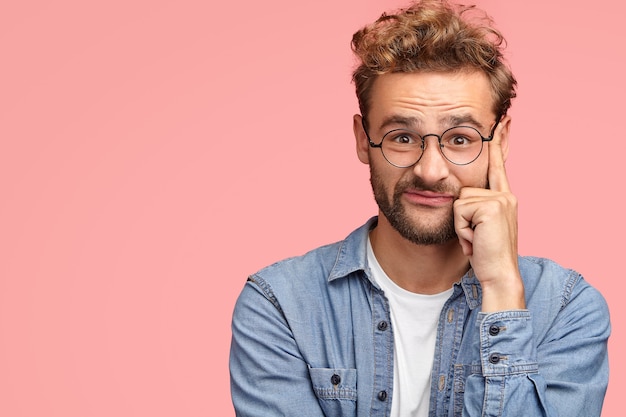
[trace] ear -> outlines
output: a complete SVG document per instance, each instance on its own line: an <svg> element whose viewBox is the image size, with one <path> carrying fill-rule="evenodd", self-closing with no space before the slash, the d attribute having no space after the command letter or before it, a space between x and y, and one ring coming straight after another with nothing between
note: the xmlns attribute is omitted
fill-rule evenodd
<svg viewBox="0 0 626 417"><path fill-rule="evenodd" d="M503 160L506 162L508 156L509 150L509 137L511 122L511 116L507 114L500 120L499 127L495 130L497 131L496 135L495 140L499 141L502 151Z"/></svg>
<svg viewBox="0 0 626 417"><path fill-rule="evenodd" d="M357 155L360 161L365 164L369 164L369 140L367 136L363 127L363 122L361 114L355 114L353 117L353 128L354 134L356 141L356 147Z"/></svg>

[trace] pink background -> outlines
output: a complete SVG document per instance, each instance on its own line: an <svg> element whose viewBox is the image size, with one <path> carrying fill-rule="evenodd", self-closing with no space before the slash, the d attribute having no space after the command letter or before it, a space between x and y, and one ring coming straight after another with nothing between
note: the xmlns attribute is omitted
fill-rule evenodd
<svg viewBox="0 0 626 417"><path fill-rule="evenodd" d="M0 12L0 415L9 417L232 416L227 367L232 306L248 274L271 262L341 238L375 213L366 167L356 160L350 118L358 110L349 78L353 63L349 45L352 32L387 9L406 4L398 1L348 0L294 1L129 1L3 1ZM622 416L619 397L626 379L623 284L623 240L626 233L622 204L625 155L623 128L625 85L624 6L620 0L597 0L589 7L585 2L532 0L516 1L479 0L509 39L508 58L519 80L519 96L513 104L513 138L507 172L520 202L521 254L547 256L578 270L605 295L612 311L611 379L603 416Z"/></svg>

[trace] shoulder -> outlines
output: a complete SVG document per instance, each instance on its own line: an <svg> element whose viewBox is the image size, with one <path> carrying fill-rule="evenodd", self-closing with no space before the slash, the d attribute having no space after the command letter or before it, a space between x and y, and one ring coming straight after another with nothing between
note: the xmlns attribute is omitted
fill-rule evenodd
<svg viewBox="0 0 626 417"><path fill-rule="evenodd" d="M303 255L286 259L270 265L249 276L247 282L239 296L235 309L235 318L255 319L253 317L278 317L287 324L295 334L302 335L328 321L331 315L334 326L350 326L350 322L343 319L356 314L363 314L365 310L356 306L368 306L368 289L367 280L359 260L366 257L358 251L346 250L347 240L320 247ZM349 311L354 307L359 311L353 312Z"/></svg>
<svg viewBox="0 0 626 417"><path fill-rule="evenodd" d="M604 323L608 326L609 317L608 306L602 294L587 281L580 273L575 270L567 268L550 259L535 257L520 257L519 264L524 284L528 309L532 311L535 318L540 322L548 322L566 317L577 317L586 316L586 320L593 319L597 324Z"/></svg>
<svg viewBox="0 0 626 417"><path fill-rule="evenodd" d="M281 288L306 285L312 282L326 282L334 265L335 265L342 242L338 242L325 245L310 251L303 255L288 258L272 264L250 275L249 280L262 286L264 285L276 288Z"/></svg>
<svg viewBox="0 0 626 417"><path fill-rule="evenodd" d="M346 281L342 278L350 277L352 273L366 269L366 250L369 231L378 219L372 218L366 223L349 234L344 240L319 247L303 255L282 260L264 268L249 277L249 281L268 288L272 288L276 291L313 291L324 289L332 283Z"/></svg>
<svg viewBox="0 0 626 417"><path fill-rule="evenodd" d="M595 294L602 298L598 291L593 288L583 277L580 273L575 270L565 267L550 259L537 257L519 257L519 264L527 295L546 296L560 296L560 304L563 306L571 302L573 297L583 291Z"/></svg>
<svg viewBox="0 0 626 417"><path fill-rule="evenodd" d="M318 307L328 291L328 276L340 244L335 243L318 248L300 256L288 258L270 265L250 275L237 299L233 316L233 322L250 324L257 321L261 317L267 322L273 317L280 321L285 320L293 325L299 322L308 322L307 317L311 317L311 310Z"/></svg>

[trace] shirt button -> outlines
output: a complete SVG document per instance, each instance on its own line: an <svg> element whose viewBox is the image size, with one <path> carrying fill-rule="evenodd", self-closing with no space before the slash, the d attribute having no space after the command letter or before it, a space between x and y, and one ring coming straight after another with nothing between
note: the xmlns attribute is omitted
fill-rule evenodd
<svg viewBox="0 0 626 417"><path fill-rule="evenodd" d="M490 363L495 365L496 364L500 361L501 358L499 354L497 353L492 353L489 357L489 361Z"/></svg>
<svg viewBox="0 0 626 417"><path fill-rule="evenodd" d="M450 308L447 315L447 319L449 323L452 323L454 318L454 311L451 307L451 310Z"/></svg>
<svg viewBox="0 0 626 417"><path fill-rule="evenodd" d="M339 375L335 374L333 374L330 380L333 385L338 385L341 381L341 377Z"/></svg>
<svg viewBox="0 0 626 417"><path fill-rule="evenodd" d="M377 326L378 330L383 331L385 331L388 327L388 323L385 321L380 321Z"/></svg>
<svg viewBox="0 0 626 417"><path fill-rule="evenodd" d="M489 334L492 336L496 336L498 335L500 331L500 327L494 324L495 325L491 325L489 329Z"/></svg>
<svg viewBox="0 0 626 417"><path fill-rule="evenodd" d="M387 397L387 392L384 390L383 390L378 393L377 398L381 401L386 401Z"/></svg>

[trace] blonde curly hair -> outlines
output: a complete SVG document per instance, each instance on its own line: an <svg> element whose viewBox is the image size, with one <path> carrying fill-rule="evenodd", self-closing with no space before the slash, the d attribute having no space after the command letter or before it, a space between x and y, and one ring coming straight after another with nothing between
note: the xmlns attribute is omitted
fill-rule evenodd
<svg viewBox="0 0 626 417"><path fill-rule="evenodd" d="M354 33L351 45L359 63L352 76L355 86L361 114L367 116L372 85L378 75L389 73L427 71L441 72L475 70L484 72L490 81L494 103L493 111L498 116L503 116L511 105L511 101L516 95L515 90L517 83L511 71L505 63L502 51L506 42L500 32L493 27L493 21L482 11L474 6L452 4L445 0L417 0L407 8L401 9L394 14L383 13L379 19Z"/></svg>

